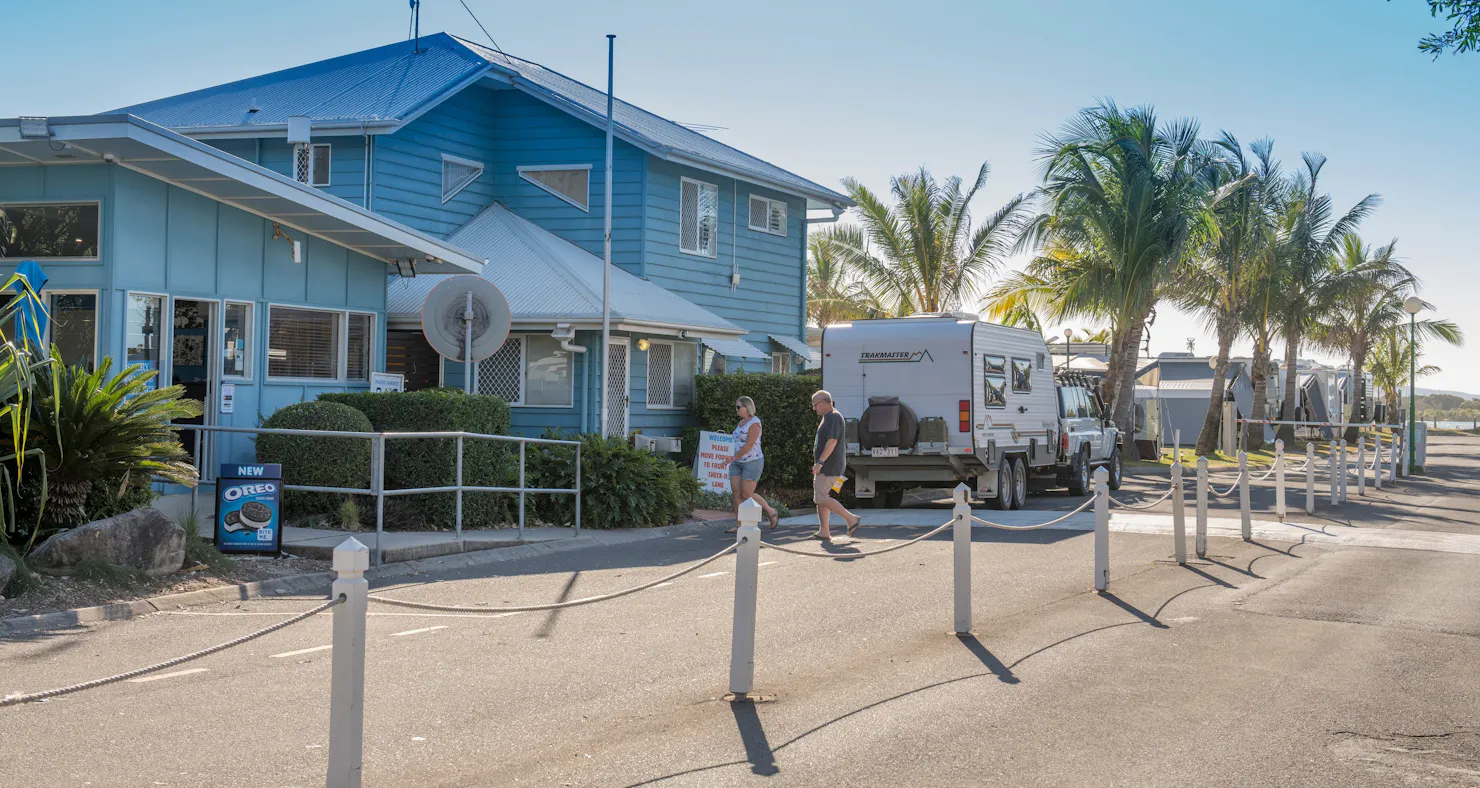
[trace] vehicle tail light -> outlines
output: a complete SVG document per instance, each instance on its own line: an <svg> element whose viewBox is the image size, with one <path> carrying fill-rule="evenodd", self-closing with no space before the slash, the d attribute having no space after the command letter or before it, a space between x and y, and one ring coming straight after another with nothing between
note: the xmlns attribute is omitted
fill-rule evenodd
<svg viewBox="0 0 1480 788"><path fill-rule="evenodd" d="M1060 448L1061 454L1067 456L1069 449L1069 436L1067 432L1062 432L1060 438Z"/></svg>
<svg viewBox="0 0 1480 788"><path fill-rule="evenodd" d="M959 400L959 432L970 432L971 410L969 400Z"/></svg>

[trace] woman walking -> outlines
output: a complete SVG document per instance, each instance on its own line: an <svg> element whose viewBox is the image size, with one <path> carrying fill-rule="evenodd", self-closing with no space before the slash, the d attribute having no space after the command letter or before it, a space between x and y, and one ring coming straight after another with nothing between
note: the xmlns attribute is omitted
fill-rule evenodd
<svg viewBox="0 0 1480 788"><path fill-rule="evenodd" d="M778 526L778 512L755 492L765 463L761 445L762 425L758 417L753 399L744 395L736 400L736 409L739 422L732 434L732 441L736 449L730 459L729 474L737 526L726 531L732 533L738 531L739 507L746 499L752 499L763 508L772 528Z"/></svg>

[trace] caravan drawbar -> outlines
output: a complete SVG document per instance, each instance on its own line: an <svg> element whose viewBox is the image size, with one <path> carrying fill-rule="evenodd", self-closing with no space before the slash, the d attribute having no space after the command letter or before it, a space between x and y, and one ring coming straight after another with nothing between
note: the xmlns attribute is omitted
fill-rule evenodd
<svg viewBox="0 0 1480 788"><path fill-rule="evenodd" d="M844 449L856 496L877 506L897 507L906 487L950 487L966 481L981 498L995 501L1001 509L1022 507L1030 478L1051 478L1078 493L1088 492L1090 469L1103 465L1110 468L1112 487L1121 482L1119 435L1103 418L1103 407L1092 389L1060 384L1055 378L1049 350L1039 332L984 322L969 314L933 314L900 318L856 321L825 327L822 340L822 381L849 425Z"/></svg>

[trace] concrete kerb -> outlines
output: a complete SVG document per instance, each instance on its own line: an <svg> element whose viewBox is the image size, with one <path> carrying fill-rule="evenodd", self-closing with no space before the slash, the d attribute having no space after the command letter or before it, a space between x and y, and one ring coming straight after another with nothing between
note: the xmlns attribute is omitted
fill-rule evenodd
<svg viewBox="0 0 1480 788"><path fill-rule="evenodd" d="M0 637L17 636L45 631L69 629L90 624L130 619L137 616L223 602L294 596L327 596L334 577L333 572L319 572L198 590L112 604L0 620ZM724 529L735 525L735 519L689 523L645 529L584 530L580 537L508 547L501 547L389 564L371 569L365 576L371 581L415 576L443 570L466 568L563 552Z"/></svg>

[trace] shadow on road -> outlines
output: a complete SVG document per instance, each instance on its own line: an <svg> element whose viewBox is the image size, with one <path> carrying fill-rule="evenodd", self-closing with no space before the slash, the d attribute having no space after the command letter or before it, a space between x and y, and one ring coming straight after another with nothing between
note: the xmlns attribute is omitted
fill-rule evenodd
<svg viewBox="0 0 1480 788"><path fill-rule="evenodd" d="M1012 672L1009 667L1002 662L975 636L969 633L955 635L957 639L994 675L1003 683L1010 684L1016 684L1021 682Z"/></svg>
<svg viewBox="0 0 1480 788"><path fill-rule="evenodd" d="M775 761L774 753L768 741L757 711L756 704L752 702L731 702L730 706L750 764L752 773L761 776L772 776L778 774L780 770Z"/></svg>
<svg viewBox="0 0 1480 788"><path fill-rule="evenodd" d="M1168 629L1169 627L1153 616L1135 607L1111 592L1107 591L1099 593L1100 598L1107 600L1123 610L1133 615L1145 623L1159 629ZM1211 580L1210 576L1203 575Z"/></svg>

